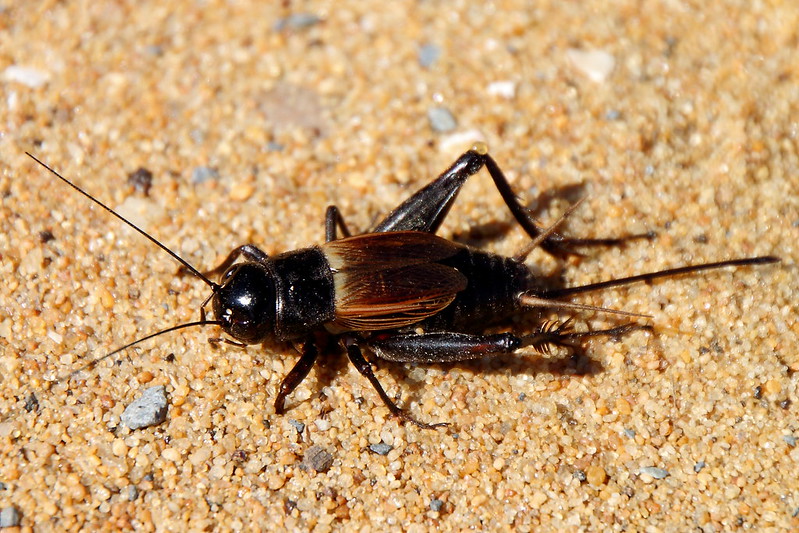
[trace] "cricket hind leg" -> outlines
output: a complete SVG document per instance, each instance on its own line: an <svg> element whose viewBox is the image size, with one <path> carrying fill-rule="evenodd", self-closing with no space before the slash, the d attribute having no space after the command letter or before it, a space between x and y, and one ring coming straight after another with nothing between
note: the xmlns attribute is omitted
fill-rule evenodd
<svg viewBox="0 0 799 533"><path fill-rule="evenodd" d="M447 363L460 362L513 353L524 347L531 347L540 353L549 354L554 347L564 347L575 350L583 340L598 336L620 337L634 331L643 330L651 331L653 326L633 322L606 329L581 332L574 331L571 326L571 318L561 322L555 321L545 322L533 333L522 335L507 333L480 335L453 332L405 333L379 336L365 343L379 358L393 362L412 363Z"/></svg>
<svg viewBox="0 0 799 533"><path fill-rule="evenodd" d="M630 241L645 239L650 241L657 235L652 231L643 233L626 235L612 238L574 238L566 237L554 232L542 239L541 247L550 254L555 256L574 255L582 255L574 250L575 247L594 246L621 246ZM546 231L535 225L526 208L521 205L512 190L506 177L492 157L485 151L483 155L483 161L506 205L517 222L534 241L538 240L540 235ZM477 146L473 149L481 148L485 149L484 144L482 147Z"/></svg>
<svg viewBox="0 0 799 533"><path fill-rule="evenodd" d="M619 337L638 330L652 331L652 326L635 323L629 323L606 329L582 332L576 332L571 329L571 318L561 322L549 322L542 324L533 334L519 335L508 333L477 335L452 332L404 333L381 335L363 342L378 358L388 361L406 363L447 363L460 362L514 353L521 348L529 346L541 353L549 353L553 347L566 347L575 355L583 355L579 343L586 339L600 336ZM434 429L448 424L428 424L418 421L395 404L385 392L373 372L370 364L363 356L356 340L344 341L349 358L359 371L369 380L392 415L426 429Z"/></svg>
<svg viewBox="0 0 799 533"><path fill-rule="evenodd" d="M345 238L351 236L351 233L339 209L334 205L329 205L326 211L325 220L325 241L328 242L338 240L337 229L340 229Z"/></svg>
<svg viewBox="0 0 799 533"><path fill-rule="evenodd" d="M520 204L507 179L495 161L488 153L487 146L483 143L476 143L473 147L462 155L445 171L433 181L409 197L374 227L373 232L416 231L435 233L444 221L467 179L485 166L504 202L516 221L533 240L538 239L545 231L536 225L525 207ZM650 232L614 238L594 239L579 239L565 237L555 232L542 239L542 248L553 255L580 255L572 248L584 246L618 246L632 240L653 238L655 233Z"/></svg>

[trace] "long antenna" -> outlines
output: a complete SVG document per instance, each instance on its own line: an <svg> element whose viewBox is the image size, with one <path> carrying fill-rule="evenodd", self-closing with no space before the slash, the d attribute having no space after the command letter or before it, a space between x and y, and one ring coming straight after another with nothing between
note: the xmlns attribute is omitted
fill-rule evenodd
<svg viewBox="0 0 799 533"><path fill-rule="evenodd" d="M173 251L130 221L64 177L52 168L47 165L26 150L25 154L27 155L62 181L99 206L111 214L142 235L163 250L180 263L198 278L211 287L212 291L216 293L221 287L209 279L189 263Z"/></svg>
<svg viewBox="0 0 799 533"><path fill-rule="evenodd" d="M222 325L221 321L215 320L202 320L198 321L181 324L170 327L148 335L118 348L96 359L94 359L67 374L57 378L55 382L58 383L70 378L78 373L92 368L100 362L117 354L140 343L158 336L178 330L192 327L210 325Z"/></svg>
<svg viewBox="0 0 799 533"><path fill-rule="evenodd" d="M706 270L717 269L730 266L746 266L768 264L779 262L780 258L773 256L761 256L749 258L735 259L703 264L691 265L638 275L599 282L581 286L556 289L544 290L536 295L542 298L556 298L614 287L639 282L643 282L690 273Z"/></svg>

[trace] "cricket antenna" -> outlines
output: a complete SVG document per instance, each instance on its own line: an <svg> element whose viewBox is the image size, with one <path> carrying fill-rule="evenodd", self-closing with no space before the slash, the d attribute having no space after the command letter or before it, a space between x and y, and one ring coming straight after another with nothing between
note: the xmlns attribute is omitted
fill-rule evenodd
<svg viewBox="0 0 799 533"><path fill-rule="evenodd" d="M717 262L691 265L654 272L589 284L581 286L546 290L536 293L540 298L551 299L605 289L640 282L644 282L706 270L717 269L730 266L750 266L775 263L780 261L780 258L773 256L761 256L749 258L734 259Z"/></svg>
<svg viewBox="0 0 799 533"><path fill-rule="evenodd" d="M56 379L55 384L69 379L78 373L92 368L102 361L111 357L140 343L161 335L175 331L192 327L211 325L221 326L223 322L216 320L202 320L198 321L175 325L140 338L132 342L118 348L98 358L92 360L78 368Z"/></svg>
<svg viewBox="0 0 799 533"><path fill-rule="evenodd" d="M220 286L212 281L180 256L129 220L124 217L64 177L52 168L40 160L26 150L25 154L27 155L62 181L87 198L111 214L142 235L167 253L181 264L195 276L211 287L214 293L218 292ZM201 325L199 322L193 325Z"/></svg>

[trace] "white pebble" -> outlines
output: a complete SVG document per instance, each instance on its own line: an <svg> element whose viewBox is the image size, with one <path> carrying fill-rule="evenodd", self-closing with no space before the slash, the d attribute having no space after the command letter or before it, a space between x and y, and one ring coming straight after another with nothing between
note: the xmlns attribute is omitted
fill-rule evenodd
<svg viewBox="0 0 799 533"><path fill-rule="evenodd" d="M487 88L488 94L503 97L507 99L511 99L515 97L516 93L516 84L512 81L507 80L503 81L496 81L489 84Z"/></svg>
<svg viewBox="0 0 799 533"><path fill-rule="evenodd" d="M567 50L567 56L575 68L591 80L598 83L604 82L613 70L615 66L615 58L610 54L601 50L581 50L572 48Z"/></svg>
<svg viewBox="0 0 799 533"><path fill-rule="evenodd" d="M6 68L4 72L4 76L7 81L13 82L17 82L31 88L39 88L49 81L49 73L30 67L11 65Z"/></svg>

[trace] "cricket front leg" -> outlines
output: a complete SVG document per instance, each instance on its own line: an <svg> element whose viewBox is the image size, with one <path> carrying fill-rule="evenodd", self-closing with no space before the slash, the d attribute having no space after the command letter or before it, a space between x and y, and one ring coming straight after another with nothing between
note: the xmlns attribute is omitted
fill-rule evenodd
<svg viewBox="0 0 799 533"><path fill-rule="evenodd" d="M268 255L255 245L251 244L245 244L232 250L225 259L218 266L211 270L203 273L207 277L211 277L218 276L226 272L231 265L241 256L244 256L247 260L263 264L268 261Z"/></svg>
<svg viewBox="0 0 799 533"><path fill-rule="evenodd" d="M300 358L290 372L286 376L280 384L278 393L275 399L274 406L277 414L283 414L285 411L285 400L288 395L292 393L305 378L315 363L318 355L319 351L314 339L309 339L305 344Z"/></svg>

